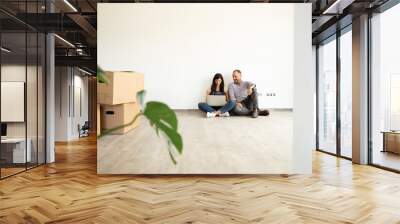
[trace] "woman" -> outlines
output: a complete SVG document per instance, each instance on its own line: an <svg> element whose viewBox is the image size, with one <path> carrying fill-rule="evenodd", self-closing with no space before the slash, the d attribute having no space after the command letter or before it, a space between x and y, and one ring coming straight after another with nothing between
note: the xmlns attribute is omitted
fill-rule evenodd
<svg viewBox="0 0 400 224"><path fill-rule="evenodd" d="M218 116L225 117L229 117L229 111L233 109L235 105L235 103L229 100L228 99L226 92L224 90L224 81L223 76L219 73L218 73L214 75L212 83L211 88L207 89L206 94L207 95L224 95L226 98L227 102L224 106L220 107L213 107L203 102L199 103L198 106L200 110L206 112L206 117L209 118Z"/></svg>

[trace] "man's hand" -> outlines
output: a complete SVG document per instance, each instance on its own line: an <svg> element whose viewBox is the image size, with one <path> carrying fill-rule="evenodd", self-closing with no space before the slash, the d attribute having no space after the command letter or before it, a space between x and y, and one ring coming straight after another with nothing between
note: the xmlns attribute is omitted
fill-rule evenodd
<svg viewBox="0 0 400 224"><path fill-rule="evenodd" d="M236 105L239 109L240 108L243 106L241 103L237 102Z"/></svg>

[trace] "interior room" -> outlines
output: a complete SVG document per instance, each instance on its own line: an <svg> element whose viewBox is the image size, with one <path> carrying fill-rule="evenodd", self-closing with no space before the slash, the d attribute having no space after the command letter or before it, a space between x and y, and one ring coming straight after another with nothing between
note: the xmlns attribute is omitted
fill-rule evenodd
<svg viewBox="0 0 400 224"><path fill-rule="evenodd" d="M169 161L168 142L161 140L145 117L141 117L138 125L122 135L105 135L98 139L98 173L105 174L272 174L292 173L293 163L298 163L305 167L309 167L306 161L311 161L311 152L297 149L305 160L293 159L293 106L300 101L305 108L308 104L303 99L293 98L295 84L304 87L304 83L295 83L295 76L301 76L303 80L313 80L311 64L311 47L301 49L295 46L304 46L312 40L308 32L296 33L295 30L311 30L308 16L311 9L308 5L284 4L263 5L237 4L104 4L98 4L98 66L107 71L134 71L142 73L145 81L137 91L145 90L144 104L149 101L163 102L176 112L178 121L178 130L183 140L183 153L176 158L176 162ZM232 76L238 68L243 81L249 81L255 84L258 97L258 107L269 110L269 116L261 116L252 119L248 116L237 116L206 118L206 114L198 109L199 102L207 102L209 95L205 91L212 86L214 73L221 73L224 86L234 85ZM132 95L134 101L136 93L131 93L122 88L133 88L135 81L130 85L116 83L120 73L114 72L112 80L113 90L106 91L103 87L98 90L98 102L103 109L100 119L105 123L113 116L123 116L117 113L109 115L109 104L117 105L131 101L109 102L100 94L113 94L115 101L120 90ZM262 21L263 26L249 26L254 20ZM103 128L105 131L124 124L116 124ZM146 18L150 12L156 12L157 16ZM134 118L136 114L131 114L130 120ZM233 109L227 112L234 115ZM290 59L286 55L295 55ZM302 69L299 65L307 66ZM304 136L307 130L303 129Z"/></svg>
<svg viewBox="0 0 400 224"><path fill-rule="evenodd" d="M97 82L95 78L95 72L96 68L93 54L95 55L95 50L90 46L92 41L87 37L83 35L83 31L71 31L63 33L56 27L57 32L54 36L54 52L55 56L54 77L54 122L55 127L54 140L56 144L64 145L82 138L96 135L97 126L96 117L96 100ZM69 9L69 6L62 3L56 2L51 3L51 10L56 11ZM67 30L72 28L63 28Z"/></svg>
<svg viewBox="0 0 400 224"><path fill-rule="evenodd" d="M1 143L0 147L1 153L0 167L1 171L1 178L7 177L34 167L44 163L45 159L45 135L44 100L45 76L43 67L45 62L44 53L44 35L33 29L27 29L20 24L17 30L10 32L2 32L1 37L1 88Z"/></svg>
<svg viewBox="0 0 400 224"><path fill-rule="evenodd" d="M55 71L56 75L55 80L56 85L55 98L55 106L56 104L55 112L56 116L55 131L55 141L60 144L71 141L91 135L95 135L96 127L94 123L95 119L91 117L92 121L89 118L90 113L89 109L95 110L88 101L94 100L90 98L96 95L96 80L88 74L88 72L78 67L56 66Z"/></svg>
<svg viewBox="0 0 400 224"><path fill-rule="evenodd" d="M0 0L0 223L263 223L400 223L399 96L400 4L398 0L179 0Z"/></svg>
<svg viewBox="0 0 400 224"><path fill-rule="evenodd" d="M46 1L2 1L0 15L1 21L1 55L0 59L1 63L1 130L2 142L0 146L0 180L38 166L55 161L55 144L62 145L87 137L96 135L96 92L95 63L91 63L88 54L91 50L88 46L85 37L78 32L72 32L70 27L68 33L62 33L59 26L37 25L45 20L41 18L32 19L28 15L46 15ZM49 2L47 10L59 11L65 9L58 7L59 3ZM58 32L50 38L45 32ZM86 61L77 60L78 57L85 57Z"/></svg>

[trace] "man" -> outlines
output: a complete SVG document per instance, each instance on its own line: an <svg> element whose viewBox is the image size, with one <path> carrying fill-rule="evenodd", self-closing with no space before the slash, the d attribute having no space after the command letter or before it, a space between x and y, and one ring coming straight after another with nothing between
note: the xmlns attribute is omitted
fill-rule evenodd
<svg viewBox="0 0 400 224"><path fill-rule="evenodd" d="M266 116L270 113L266 110L260 111L258 107L258 98L256 89L254 84L250 82L242 80L242 75L240 70L234 70L232 74L233 83L229 84L228 89L228 94L231 101L235 102L235 106L233 110L232 109L233 113L237 115L244 116L250 115L254 118L258 117L258 115Z"/></svg>

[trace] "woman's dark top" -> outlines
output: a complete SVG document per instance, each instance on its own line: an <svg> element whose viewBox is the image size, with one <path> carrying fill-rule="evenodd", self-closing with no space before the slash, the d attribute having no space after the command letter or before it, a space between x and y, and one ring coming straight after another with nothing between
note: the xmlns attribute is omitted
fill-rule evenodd
<svg viewBox="0 0 400 224"><path fill-rule="evenodd" d="M222 91L211 91L210 95L224 95L226 94Z"/></svg>

